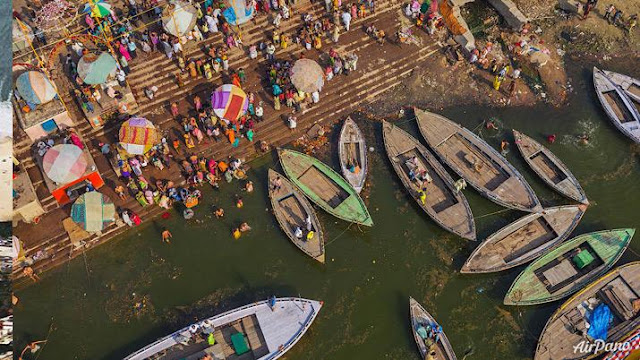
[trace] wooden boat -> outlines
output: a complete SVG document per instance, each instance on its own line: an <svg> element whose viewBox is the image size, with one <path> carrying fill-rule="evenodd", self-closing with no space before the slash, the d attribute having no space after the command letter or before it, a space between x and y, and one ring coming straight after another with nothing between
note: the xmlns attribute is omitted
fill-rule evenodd
<svg viewBox="0 0 640 360"><path fill-rule="evenodd" d="M516 279L505 296L504 303L508 305L534 305L557 300L572 294L594 279L608 271L622 255L628 246L635 232L635 229L617 229L589 233L578 236L562 244L556 248L546 253L529 265Z"/></svg>
<svg viewBox="0 0 640 360"><path fill-rule="evenodd" d="M418 125L421 133L429 145L439 157L444 162L461 177L484 196L500 205L510 208L530 212L535 212L543 210L536 195L524 178L501 154L472 132L467 129L440 115L418 109L414 109Z"/></svg>
<svg viewBox="0 0 640 360"><path fill-rule="evenodd" d="M424 339L419 333L420 328L426 329L427 325L433 329L437 329L441 327L430 314L414 299L410 296L409 300L411 325L413 335L421 355L423 359L426 359L428 349ZM431 351L435 351L434 359L451 360L455 360L457 359L452 347L445 333L441 331L438 336L437 342Z"/></svg>
<svg viewBox="0 0 640 360"><path fill-rule="evenodd" d="M338 152L340 161L341 171L345 179L352 185L356 192L360 193L364 185L368 171L367 150L365 139L362 133L354 121L349 117L347 117L340 132ZM350 171L353 167L354 171Z"/></svg>
<svg viewBox="0 0 640 360"><path fill-rule="evenodd" d="M322 306L322 302L298 298L276 298L247 305L209 318L177 331L161 339L126 357L125 360L155 359L160 360L201 359L208 354L214 359L238 359L264 360L278 359L291 348L306 332L316 317ZM207 333L212 333L215 340L215 345L209 345Z"/></svg>
<svg viewBox="0 0 640 360"><path fill-rule="evenodd" d="M383 139L388 157L404 186L420 207L437 223L445 229L466 239L476 241L476 236L474 218L468 203L462 192L456 192L453 180L443 167L431 153L413 137L398 127L383 121ZM419 198L419 193L426 186L426 200L424 204ZM423 170L432 181L423 181L418 178ZM408 173L416 174L413 181Z"/></svg>
<svg viewBox="0 0 640 360"><path fill-rule="evenodd" d="M610 71L604 70L603 71L610 81L621 88L630 99L635 102L634 106L635 105L637 109L640 109L640 80L626 75Z"/></svg>
<svg viewBox="0 0 640 360"><path fill-rule="evenodd" d="M605 73L594 66L593 73L593 77L594 85L596 90L597 96L605 111L616 127L623 133L637 143L640 143L640 113L622 88L613 83Z"/></svg>
<svg viewBox="0 0 640 360"><path fill-rule="evenodd" d="M518 148L525 160L534 171L538 174L541 179L558 192L568 197L584 204L588 204L588 200L584 191L575 177L564 163L550 151L545 147L531 138L513 129L513 134Z"/></svg>
<svg viewBox="0 0 640 360"><path fill-rule="evenodd" d="M353 187L343 178L326 164L308 155L290 149L278 149L280 162L286 174L294 185L311 200L330 214L344 220L372 227L373 222L365 204Z"/></svg>
<svg viewBox="0 0 640 360"><path fill-rule="evenodd" d="M582 205L568 205L548 208L540 212L527 215L504 227L491 235L474 250L461 269L460 273L485 273L501 271L532 261L546 251L556 246L566 239L577 225L585 212L587 206Z"/></svg>
<svg viewBox="0 0 640 360"><path fill-rule="evenodd" d="M314 210L308 200L282 175L271 169L268 170L269 185L269 195L274 213L277 220L283 230L292 242L307 255L324 264L325 262L324 235L320 223ZM295 232L297 227L305 231L302 238L296 237ZM272 185L277 178L282 185L277 189ZM310 231L305 220L310 219L311 229ZM313 232L312 238L308 238L310 232Z"/></svg>
<svg viewBox="0 0 640 360"><path fill-rule="evenodd" d="M574 350L585 342L594 344L594 340L587 337L588 332L593 330L595 326L586 327L585 313L588 307L595 310L602 305L608 306L611 312L612 320L609 325L605 342L615 342L624 340L640 326L640 312L634 310L634 305L640 298L640 262L634 262L618 267L585 287L565 302L550 318L546 324L539 339L534 360L571 360L593 358L601 354L604 348L594 354Z"/></svg>

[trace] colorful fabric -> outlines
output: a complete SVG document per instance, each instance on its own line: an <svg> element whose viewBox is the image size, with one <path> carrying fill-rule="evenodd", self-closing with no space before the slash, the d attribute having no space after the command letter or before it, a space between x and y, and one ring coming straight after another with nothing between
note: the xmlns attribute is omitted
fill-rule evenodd
<svg viewBox="0 0 640 360"><path fill-rule="evenodd" d="M231 84L224 84L216 89L212 94L211 101L212 107L216 115L221 118L231 121L235 121L247 112L248 106L248 99L246 93L240 88Z"/></svg>
<svg viewBox="0 0 640 360"><path fill-rule="evenodd" d="M108 16L112 13L112 9L111 5L107 3L102 0L91 0L84 6L83 13L87 13L94 17L98 18L102 18Z"/></svg>
<svg viewBox="0 0 640 360"><path fill-rule="evenodd" d="M250 6L246 5L251 3L244 0L226 0L224 4L228 7L223 11L223 15L226 19L229 24L234 25L240 25L245 23L251 19L254 15L255 8Z"/></svg>
<svg viewBox="0 0 640 360"><path fill-rule="evenodd" d="M603 360L623 360L627 358L631 353L640 350L640 329L639 329L628 338L624 342L629 344L626 350L619 350L608 354Z"/></svg>
<svg viewBox="0 0 640 360"><path fill-rule="evenodd" d="M103 52L98 55L91 53L84 55L79 61L77 67L78 76L87 84L101 84L105 83L110 75L115 76L117 66L117 62L109 53Z"/></svg>
<svg viewBox="0 0 640 360"><path fill-rule="evenodd" d="M102 230L111 223L115 221L115 207L109 198L96 191L92 191L84 194L76 200L71 209L71 217L75 223L79 224L83 229L89 232L97 232Z"/></svg>
<svg viewBox="0 0 640 360"><path fill-rule="evenodd" d="M158 134L154 125L148 120L144 118L131 118L123 123L119 131L119 140L121 145L129 154L136 155L140 155L144 154L152 148L158 142Z"/></svg>
<svg viewBox="0 0 640 360"><path fill-rule="evenodd" d="M23 99L29 103L38 105L46 103L54 99L57 94L55 89L52 84L44 73L37 71L27 71L18 76L16 83L16 87L18 92Z"/></svg>
<svg viewBox="0 0 640 360"><path fill-rule="evenodd" d="M54 146L47 151L42 159L44 172L48 178L58 184L66 184L75 181L83 176L87 167L87 162L82 150L78 146L70 144L60 144Z"/></svg>
<svg viewBox="0 0 640 360"><path fill-rule="evenodd" d="M162 18L163 27L165 31L175 36L181 36L192 30L195 26L197 19L197 11L193 5L179 1L170 5L165 11Z"/></svg>
<svg viewBox="0 0 640 360"><path fill-rule="evenodd" d="M316 91L320 91L324 83L324 71L317 62L309 59L301 59L296 61L291 71L291 80L294 86L300 91L307 93L312 93Z"/></svg>

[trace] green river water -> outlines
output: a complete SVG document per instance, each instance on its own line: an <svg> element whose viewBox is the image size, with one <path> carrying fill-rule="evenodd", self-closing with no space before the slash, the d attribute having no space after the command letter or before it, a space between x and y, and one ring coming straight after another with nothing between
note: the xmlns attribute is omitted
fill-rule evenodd
<svg viewBox="0 0 640 360"><path fill-rule="evenodd" d="M473 276L458 274L458 269L477 244L456 237L442 230L407 196L383 152L379 122L358 120L375 152L370 153L371 168L365 193L375 227L358 229L317 209L326 233L327 264L323 266L310 259L289 242L272 216L266 190L266 170L276 164L271 154L253 162L250 177L256 185L256 192L244 195L245 208L235 209L233 196L240 193L240 182L224 184L219 192L205 187L204 202L197 207L194 219L185 222L175 212L169 220L144 221L144 225L44 275L42 282L18 291L20 302L15 309L15 342L18 352L30 341L49 339L38 359L119 359L164 335L192 322L195 317L202 318L271 296L300 296L325 301L325 305L305 337L286 355L286 359L420 359L408 326L408 296L418 299L441 323L460 359L531 359L542 327L559 302L533 307L507 307L501 304L506 290L523 267L496 274ZM515 128L544 143L544 135L555 132L559 139L549 148L568 165L584 187L592 204L574 234L616 227L640 227L640 148L617 131L602 111L592 90L591 67L573 67L573 84L576 89L567 107L504 108L462 107L439 111L472 130L489 117L498 117L499 132L480 131L482 136L497 148L502 138L512 139L508 129ZM505 211L469 188L465 192L474 213L480 240L524 214L514 211ZM513 144L507 158L523 173L545 206L572 203L550 189L528 169ZM245 220L254 228L235 242L230 235L230 228ZM640 239L635 239L619 264L640 259ZM166 225L175 235L171 245L161 243L159 229ZM224 207L227 215L223 221L214 219L208 208L214 204ZM630 65L608 67L640 78L640 73ZM403 121L401 127L420 138L414 121ZM576 136L587 132L592 140L588 146L577 145ZM146 307L135 311L135 304L144 299Z"/></svg>

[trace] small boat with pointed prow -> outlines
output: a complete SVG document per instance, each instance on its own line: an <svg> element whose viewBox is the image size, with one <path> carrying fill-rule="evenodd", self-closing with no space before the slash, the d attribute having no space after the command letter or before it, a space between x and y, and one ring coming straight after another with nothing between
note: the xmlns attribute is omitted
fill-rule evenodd
<svg viewBox="0 0 640 360"><path fill-rule="evenodd" d="M409 299L411 327L412 333L421 355L423 359L427 359L431 358L441 360L457 360L456 356L450 343L445 333L443 332L441 327L431 315L414 299L411 296Z"/></svg>
<svg viewBox="0 0 640 360"><path fill-rule="evenodd" d="M593 69L593 80L597 95L600 102L606 113L616 127L624 134L635 142L640 144L640 113L631 99L623 89L609 78L606 73L595 67Z"/></svg>
<svg viewBox="0 0 640 360"><path fill-rule="evenodd" d="M364 186L368 170L367 153L366 143L363 134L354 121L348 116L341 129L338 144L338 149L341 171L344 177L353 187L359 194Z"/></svg>

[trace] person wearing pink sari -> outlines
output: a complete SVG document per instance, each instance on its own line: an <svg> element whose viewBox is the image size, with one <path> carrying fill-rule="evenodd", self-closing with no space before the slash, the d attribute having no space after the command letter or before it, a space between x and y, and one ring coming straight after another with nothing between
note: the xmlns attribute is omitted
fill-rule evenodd
<svg viewBox="0 0 640 360"><path fill-rule="evenodd" d="M89 27L92 32L95 28L95 22L88 13L85 17L85 21Z"/></svg>
<svg viewBox="0 0 640 360"><path fill-rule="evenodd" d="M192 131L193 137L194 135L197 139L198 143L200 143L203 141L204 137L203 132L197 127L195 127Z"/></svg>
<svg viewBox="0 0 640 360"><path fill-rule="evenodd" d="M72 132L70 135L70 140L73 144L77 146L81 149L84 149L84 145L79 137L76 133Z"/></svg>
<svg viewBox="0 0 640 360"><path fill-rule="evenodd" d="M119 46L119 51L122 56L128 61L131 61L132 58L127 48L124 44L120 43Z"/></svg>

